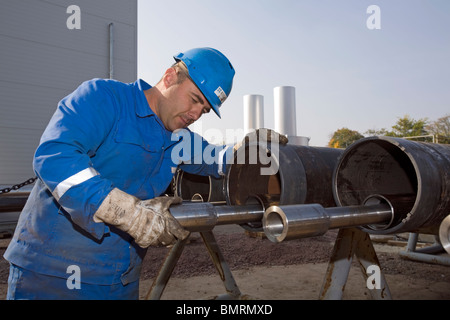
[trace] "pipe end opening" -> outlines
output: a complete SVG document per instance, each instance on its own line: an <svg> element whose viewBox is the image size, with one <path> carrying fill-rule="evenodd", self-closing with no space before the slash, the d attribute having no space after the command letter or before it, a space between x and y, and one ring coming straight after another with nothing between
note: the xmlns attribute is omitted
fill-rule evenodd
<svg viewBox="0 0 450 320"><path fill-rule="evenodd" d="M413 160L410 152L406 152L404 146L399 144L398 140L382 137L371 137L357 142L346 150L338 163L333 179L333 191L336 202L339 206L345 206L360 205L372 195L382 195L388 202L394 210L394 216L388 225L373 225L366 229L369 233L390 234L405 231L408 218L414 214L414 207L420 192L419 182L420 178L416 169L416 164Z"/></svg>
<svg viewBox="0 0 450 320"><path fill-rule="evenodd" d="M391 219L388 222L382 223L373 224L365 226L367 228L374 231L379 230L385 230L389 228L393 223L395 216L394 208L390 201L385 197L381 195L375 194L377 195L371 195L366 198L363 202L364 207L365 206L378 205L385 205L387 211L390 211L391 215Z"/></svg>
<svg viewBox="0 0 450 320"><path fill-rule="evenodd" d="M286 231L285 233L286 225L286 221L284 216L280 210L280 208L276 206L273 206L268 208L265 212L263 219L263 225L264 231L268 239L273 242L278 243L283 241L286 236Z"/></svg>

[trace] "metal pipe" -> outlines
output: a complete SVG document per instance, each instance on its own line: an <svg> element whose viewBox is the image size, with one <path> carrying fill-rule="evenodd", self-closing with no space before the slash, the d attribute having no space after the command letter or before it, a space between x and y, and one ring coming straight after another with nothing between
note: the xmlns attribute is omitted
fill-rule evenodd
<svg viewBox="0 0 450 320"><path fill-rule="evenodd" d="M420 248L416 248L419 237L419 233L410 233L409 236L406 248L406 251L410 251L415 252L426 254L435 254L444 253L445 251L438 239L438 237L433 245L425 246Z"/></svg>
<svg viewBox="0 0 450 320"><path fill-rule="evenodd" d="M28 192L12 192L6 194L0 195L0 212L18 212L22 211L22 210L25 205L30 193Z"/></svg>
<svg viewBox="0 0 450 320"><path fill-rule="evenodd" d="M239 206L215 206L214 210L217 216L217 225L238 224L242 224L246 223L251 222L261 221L263 217L264 211L263 207L258 204L249 204L251 205Z"/></svg>
<svg viewBox="0 0 450 320"><path fill-rule="evenodd" d="M264 208L259 204L251 204L243 206L216 206L211 203L205 202L185 202L179 205L174 205L169 208L170 212L186 230L193 232L203 232L212 230L216 225L239 224L261 221L264 213Z"/></svg>
<svg viewBox="0 0 450 320"><path fill-rule="evenodd" d="M282 205L312 203L316 203L326 207L336 206L331 186L333 171L343 150L331 148L273 144L262 141L255 132L246 136L246 143L235 153L233 163L228 167L225 188L226 201L228 205L245 205L250 197L258 196L266 208L272 205ZM250 229L254 231L262 231L262 224L255 223ZM269 168L274 170L269 174L262 174L264 169L270 172Z"/></svg>
<svg viewBox="0 0 450 320"><path fill-rule="evenodd" d="M233 162L228 169L226 181L226 189L227 205L244 205L248 198L254 195L261 195L267 207L273 204L280 204L284 205L291 204L318 203L325 207L336 206L331 186L333 172L343 150L330 148L274 144L260 141L259 137L254 133L246 136L247 142L235 153ZM270 167L276 168L272 174L262 174L262 170Z"/></svg>
<svg viewBox="0 0 450 320"><path fill-rule="evenodd" d="M243 97L244 109L244 134L247 134L254 130L264 127L264 97L261 95L246 95Z"/></svg>
<svg viewBox="0 0 450 320"><path fill-rule="evenodd" d="M324 209L328 215L330 220L330 225L329 229L341 228L342 227L362 226L370 224L381 224L389 221L392 217L392 211L390 206L385 204L380 204L376 205L368 205L358 206L338 207Z"/></svg>
<svg viewBox="0 0 450 320"><path fill-rule="evenodd" d="M446 256L434 255L444 251L443 247L437 240L434 245L422 248L417 249L416 246L418 241L419 235L418 233L410 233L406 249L405 251L400 251L399 254L403 257L412 260L446 265L450 265L450 257Z"/></svg>
<svg viewBox="0 0 450 320"><path fill-rule="evenodd" d="M289 142L287 142L291 145L309 146L310 137L298 136L289 136Z"/></svg>
<svg viewBox="0 0 450 320"><path fill-rule="evenodd" d="M174 194L180 197L184 200L201 200L207 202L221 203L226 204L225 185L224 178L216 178L208 176L202 176L188 173L179 169L175 175L174 184Z"/></svg>
<svg viewBox="0 0 450 320"><path fill-rule="evenodd" d="M447 256L443 255L433 255L419 252L415 251L401 251L400 250L399 255L410 260L438 264L450 266L450 258L447 254Z"/></svg>
<svg viewBox="0 0 450 320"><path fill-rule="evenodd" d="M445 250L446 252L450 254L450 215L448 215L442 222L440 226L439 233L439 238L442 246Z"/></svg>
<svg viewBox="0 0 450 320"><path fill-rule="evenodd" d="M274 125L275 131L288 137L293 136L293 137L297 136L296 119L296 108L295 87L289 86L274 87Z"/></svg>
<svg viewBox="0 0 450 320"><path fill-rule="evenodd" d="M293 205L279 206L271 206L265 212L263 218L263 225L264 231L269 240L273 242L279 242L306 237L320 236L327 232L329 229L361 226L369 224L377 224L388 223L392 220L393 212L392 206L384 199L377 196L373 196L379 202L373 205L369 197L363 205L357 206L326 208L318 204Z"/></svg>
<svg viewBox="0 0 450 320"><path fill-rule="evenodd" d="M366 232L377 234L391 234L405 232L412 232L438 234L439 225L450 211L450 152L450 146L412 141L404 139L388 137L372 137L359 140L345 150L338 163L333 178L333 191L336 202L339 206L346 206L357 205L370 194L380 194L389 199L395 209L395 216L392 222L387 228L381 229L365 228Z"/></svg>

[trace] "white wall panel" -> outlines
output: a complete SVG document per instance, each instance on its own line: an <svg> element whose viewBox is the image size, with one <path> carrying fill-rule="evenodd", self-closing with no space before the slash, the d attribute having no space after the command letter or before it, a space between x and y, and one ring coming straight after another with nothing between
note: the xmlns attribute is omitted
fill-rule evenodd
<svg viewBox="0 0 450 320"><path fill-rule="evenodd" d="M126 82L134 82L137 76L137 0L78 0L74 1L58 0L0 0L0 186L18 183L34 176L31 165L33 155L40 137L56 107L59 100L71 92L83 81L97 77L109 78L109 24L114 22L114 73L115 79ZM70 15L65 12L69 5L78 5L81 10L81 30L69 30L65 24Z"/></svg>

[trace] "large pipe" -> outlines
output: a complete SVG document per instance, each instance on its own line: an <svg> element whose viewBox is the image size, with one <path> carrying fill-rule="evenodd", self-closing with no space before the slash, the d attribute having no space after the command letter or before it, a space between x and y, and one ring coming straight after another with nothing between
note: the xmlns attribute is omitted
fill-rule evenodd
<svg viewBox="0 0 450 320"><path fill-rule="evenodd" d="M249 198L256 196L263 200L264 206L294 204L317 203L325 207L336 207L331 186L334 169L343 150L328 148L290 145L279 145L274 143L262 141L254 132L246 136L246 143L235 153L233 163L228 169L226 181L226 196L228 205L245 205Z"/></svg>
<svg viewBox="0 0 450 320"><path fill-rule="evenodd" d="M261 221L264 213L264 208L259 204L250 204L243 206L216 206L211 203L203 202L185 202L179 205L174 205L169 208L170 212L186 230L193 232L203 232L212 230L217 225L240 224Z"/></svg>
<svg viewBox="0 0 450 320"><path fill-rule="evenodd" d="M174 184L174 194L180 197L184 200L192 200L208 202L221 203L226 204L225 185L224 178L216 178L208 176L202 176L185 172L179 169L175 175Z"/></svg>
<svg viewBox="0 0 450 320"><path fill-rule="evenodd" d="M287 86L274 87L274 125L275 131L289 138L289 144L307 146L309 145L310 137L298 136L297 137L296 115L296 102L295 87Z"/></svg>
<svg viewBox="0 0 450 320"><path fill-rule="evenodd" d="M382 196L375 195L368 198L362 205L358 206L341 207L325 208L318 204L291 205L283 206L271 206L265 212L263 218L263 227L267 238L273 242L280 242L287 240L324 235L330 229L369 225L383 225L390 222L393 216L393 209L390 203Z"/></svg>
<svg viewBox="0 0 450 320"><path fill-rule="evenodd" d="M340 159L333 177L333 191L337 205L346 206L358 205L368 196L372 194L381 194L390 201L395 210L395 216L391 223L384 228L365 227L364 231L377 234L391 234L403 232L412 232L438 234L438 227L450 211L450 145L443 145L417 142L404 139L388 137L372 137L359 140L347 148Z"/></svg>
<svg viewBox="0 0 450 320"><path fill-rule="evenodd" d="M247 134L257 129L264 127L264 97L261 95L246 95L243 97L244 109L244 134Z"/></svg>
<svg viewBox="0 0 450 320"><path fill-rule="evenodd" d="M277 132L281 134L285 135L289 137L293 137L297 136L296 119L296 106L295 87L287 86L274 87L274 127Z"/></svg>

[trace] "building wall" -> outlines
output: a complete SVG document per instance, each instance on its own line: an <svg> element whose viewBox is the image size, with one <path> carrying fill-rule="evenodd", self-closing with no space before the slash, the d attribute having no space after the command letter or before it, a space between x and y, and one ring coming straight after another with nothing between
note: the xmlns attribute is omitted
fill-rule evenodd
<svg viewBox="0 0 450 320"><path fill-rule="evenodd" d="M137 0L0 0L0 186L15 184L34 176L32 168L32 158L42 133L56 108L58 101L71 92L83 81L94 78L109 78L110 63L109 44L109 24L114 23L114 78L124 82L134 82L137 77ZM71 5L77 5L80 9L80 29L68 29L67 22L71 25L74 11L67 12L67 8Z"/></svg>

